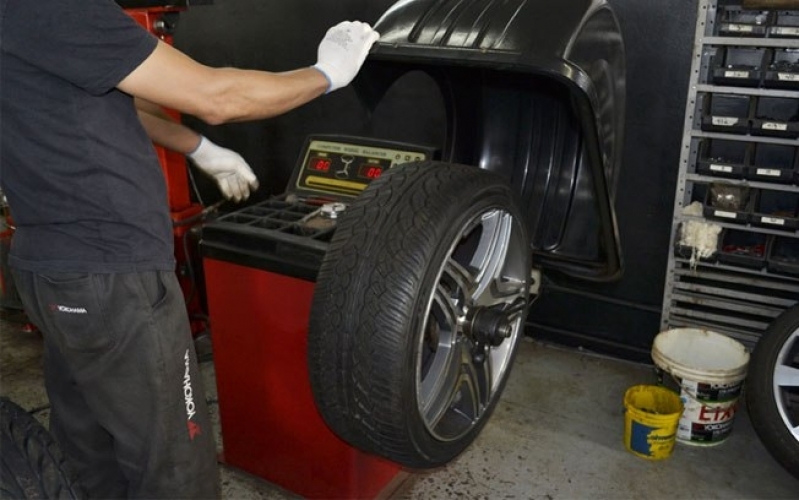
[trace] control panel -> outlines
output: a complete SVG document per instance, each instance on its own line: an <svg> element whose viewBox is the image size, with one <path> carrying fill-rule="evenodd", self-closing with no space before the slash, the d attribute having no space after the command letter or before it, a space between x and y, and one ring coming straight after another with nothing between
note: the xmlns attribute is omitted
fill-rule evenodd
<svg viewBox="0 0 799 500"><path fill-rule="evenodd" d="M289 186L291 191L300 194L323 197L350 198L357 196L368 186L371 181L378 178L387 170L404 163L434 159L434 149L422 146L367 138L344 136L310 136L306 143Z"/></svg>

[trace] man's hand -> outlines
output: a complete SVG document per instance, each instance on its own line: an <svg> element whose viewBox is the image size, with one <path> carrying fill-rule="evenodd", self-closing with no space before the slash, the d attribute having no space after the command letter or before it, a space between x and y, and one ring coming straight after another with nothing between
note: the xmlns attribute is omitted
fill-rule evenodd
<svg viewBox="0 0 799 500"><path fill-rule="evenodd" d="M373 44L379 39L379 34L371 28L368 24L356 21L352 22L347 21L330 28L318 48L318 60L314 67L323 73L330 83L327 93L348 85L358 73Z"/></svg>
<svg viewBox="0 0 799 500"><path fill-rule="evenodd" d="M192 153L187 155L197 167L216 181L224 197L239 202L247 199L252 191L256 190L259 185L257 178L245 160L235 152L217 145L203 136L199 145Z"/></svg>

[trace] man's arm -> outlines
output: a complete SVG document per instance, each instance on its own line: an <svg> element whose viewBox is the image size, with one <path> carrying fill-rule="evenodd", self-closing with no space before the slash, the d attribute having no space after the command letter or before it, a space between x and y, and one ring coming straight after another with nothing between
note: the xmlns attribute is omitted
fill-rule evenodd
<svg viewBox="0 0 799 500"><path fill-rule="evenodd" d="M139 118L150 139L155 143L171 150L185 154L203 172L215 180L224 197L239 202L247 199L252 191L258 189L259 181L243 157L231 150L218 146L208 139L174 120L159 105L136 98L135 102Z"/></svg>
<svg viewBox="0 0 799 500"><path fill-rule="evenodd" d="M139 118L150 139L155 143L168 149L184 154L188 154L196 150L200 143L202 136L198 133L172 119L160 106L136 98L135 102Z"/></svg>
<svg viewBox="0 0 799 500"><path fill-rule="evenodd" d="M166 43L159 42L152 54L117 85L119 89L132 95L197 117L210 124L261 119L276 116L298 107L325 93L348 84L356 75L378 35L366 23L341 23L331 29L319 47L319 59L314 67L279 73L231 68L213 68L200 64Z"/></svg>

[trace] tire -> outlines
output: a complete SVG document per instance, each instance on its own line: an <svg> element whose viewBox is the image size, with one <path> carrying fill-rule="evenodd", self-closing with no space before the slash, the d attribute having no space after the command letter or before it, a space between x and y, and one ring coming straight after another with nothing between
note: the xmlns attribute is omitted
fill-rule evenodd
<svg viewBox="0 0 799 500"><path fill-rule="evenodd" d="M46 429L27 412L6 398L0 398L0 421L2 453L2 469L0 473L0 499L78 499L85 498L85 494L77 483L73 474L69 472L64 457Z"/></svg>
<svg viewBox="0 0 799 500"><path fill-rule="evenodd" d="M779 316L769 327L755 348L751 359L746 390L747 405L753 426L766 448L779 463L795 477L799 478L799 304Z"/></svg>
<svg viewBox="0 0 799 500"><path fill-rule="evenodd" d="M343 214L320 269L310 315L308 346L311 386L318 409L332 431L353 446L415 470L445 465L469 446L487 422L504 388L523 328L529 301L531 255L526 227L511 190L502 179L475 167L434 162L420 162L392 168L368 187Z"/></svg>

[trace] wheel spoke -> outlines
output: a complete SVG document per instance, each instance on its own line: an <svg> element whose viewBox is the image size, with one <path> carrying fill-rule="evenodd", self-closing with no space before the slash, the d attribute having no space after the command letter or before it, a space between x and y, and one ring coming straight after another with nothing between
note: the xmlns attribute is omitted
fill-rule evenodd
<svg viewBox="0 0 799 500"><path fill-rule="evenodd" d="M475 363L470 346L461 343L457 355L453 356L453 363L452 370L448 374L453 382L447 388L443 388L437 400L439 404L435 405L427 415L429 424L439 436L455 436L467 429L480 417L488 402L488 390L491 371L489 362Z"/></svg>
<svg viewBox="0 0 799 500"><path fill-rule="evenodd" d="M472 352L464 349L462 359L462 375L460 387L460 401L458 406L458 410L460 414L469 416L470 420L475 420L481 413L483 409L488 403L489 395L488 387L491 387L491 364L490 357L486 357L485 361L481 363L476 363Z"/></svg>
<svg viewBox="0 0 799 500"><path fill-rule="evenodd" d="M502 269L505 262L511 237L512 219L508 214L495 210L484 215L482 219L483 234L478 247L475 252L471 266L477 270L477 287L474 291L474 303L483 306L491 306L503 302L501 295L497 296L499 289L496 282L501 276Z"/></svg>
<svg viewBox="0 0 799 500"><path fill-rule="evenodd" d="M423 398L420 402L420 408L428 425L432 428L436 427L450 407L461 377L461 362L464 350L461 343L456 343L444 349L439 348L431 369L422 381L421 388Z"/></svg>
<svg viewBox="0 0 799 500"><path fill-rule="evenodd" d="M431 312L426 321L435 323L426 328L433 327L437 333L434 339L427 339L435 344L426 346L431 352L431 358L424 366L420 365L419 382L419 399L420 409L428 422L437 421L447 408L447 398L445 393L455 384L458 377L460 354L460 349L458 341L458 317L461 312L456 305L457 299L453 297L453 290L448 290L440 282L435 291Z"/></svg>
<svg viewBox="0 0 799 500"><path fill-rule="evenodd" d="M783 365L777 367L774 374L774 385L780 387L799 387L799 369Z"/></svg>
<svg viewBox="0 0 799 500"><path fill-rule="evenodd" d="M438 312L440 316L439 320L440 326L453 332L457 332L457 322L458 316L462 313L457 306L457 300L453 297L451 292L447 290L439 283L436 289L434 297L434 310L432 310L434 317ZM428 321L435 319L436 318L429 318Z"/></svg>
<svg viewBox="0 0 799 500"><path fill-rule="evenodd" d="M451 256L447 261L444 267L442 280L454 289L451 290L452 295L461 294L468 303L463 305L470 305L473 294L476 287L476 277L472 275L469 271L453 258Z"/></svg>
<svg viewBox="0 0 799 500"><path fill-rule="evenodd" d="M473 294L473 302L477 305L489 307L511 302L516 297L524 293L522 281L505 276L509 259L514 262L519 259L510 258L510 251L519 250L514 248L514 221L511 215L503 211L495 210L484 215L482 219L483 233L481 240L474 254L470 267L477 269L476 277L477 285Z"/></svg>

